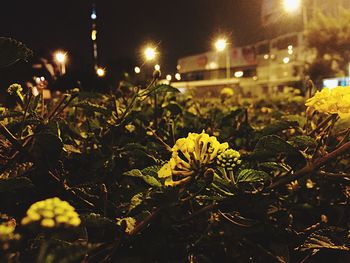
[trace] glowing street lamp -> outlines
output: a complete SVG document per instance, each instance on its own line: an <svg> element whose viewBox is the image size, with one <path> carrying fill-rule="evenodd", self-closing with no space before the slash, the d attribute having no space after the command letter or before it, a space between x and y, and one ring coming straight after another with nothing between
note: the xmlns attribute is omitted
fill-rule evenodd
<svg viewBox="0 0 350 263"><path fill-rule="evenodd" d="M170 82L172 80L172 76L169 74L167 75L166 76L166 80Z"/></svg>
<svg viewBox="0 0 350 263"><path fill-rule="evenodd" d="M106 73L106 70L103 68L99 67L96 69L96 73L98 77L104 77Z"/></svg>
<svg viewBox="0 0 350 263"><path fill-rule="evenodd" d="M226 50L226 78L229 79L230 77L230 62L229 49L227 48L229 44L225 38L220 38L215 41L214 45L217 52L221 52Z"/></svg>
<svg viewBox="0 0 350 263"><path fill-rule="evenodd" d="M137 74L139 74L141 71L140 67L136 66L134 69L134 72Z"/></svg>
<svg viewBox="0 0 350 263"><path fill-rule="evenodd" d="M227 46L227 42L226 39L221 38L219 39L215 42L215 47L217 51L221 52L225 50Z"/></svg>
<svg viewBox="0 0 350 263"><path fill-rule="evenodd" d="M146 61L151 61L155 59L157 54L156 49L152 47L146 47L144 51L144 56Z"/></svg>
<svg viewBox="0 0 350 263"><path fill-rule="evenodd" d="M158 64L157 63L154 67L155 70L160 70L160 65Z"/></svg>
<svg viewBox="0 0 350 263"><path fill-rule="evenodd" d="M181 80L181 74L180 73L176 73L175 75L175 79L179 81Z"/></svg>
<svg viewBox="0 0 350 263"><path fill-rule="evenodd" d="M66 73L66 68L65 66L67 58L67 53L61 51L57 51L56 53L55 51L54 57L58 65L60 70L60 74L62 75Z"/></svg>
<svg viewBox="0 0 350 263"><path fill-rule="evenodd" d="M300 9L301 7L301 0L283 0L283 6L284 10L288 13L293 13Z"/></svg>

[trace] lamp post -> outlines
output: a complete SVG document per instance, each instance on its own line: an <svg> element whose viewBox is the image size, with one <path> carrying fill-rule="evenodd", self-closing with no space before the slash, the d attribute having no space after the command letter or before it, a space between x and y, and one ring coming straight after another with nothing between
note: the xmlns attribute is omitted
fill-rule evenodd
<svg viewBox="0 0 350 263"><path fill-rule="evenodd" d="M229 79L230 77L230 56L228 46L229 45L226 39L222 38L219 38L214 44L215 48L217 52L221 52L226 51L226 78Z"/></svg>
<svg viewBox="0 0 350 263"><path fill-rule="evenodd" d="M305 28L308 22L308 17L307 13L306 0L283 0L283 3L282 1L284 11L289 14L293 14L301 10L302 20L303 26L303 30L305 30Z"/></svg>
<svg viewBox="0 0 350 263"><path fill-rule="evenodd" d="M61 51L57 51L54 55L54 57L59 67L60 75L64 75L66 72L66 65L67 55L66 53Z"/></svg>

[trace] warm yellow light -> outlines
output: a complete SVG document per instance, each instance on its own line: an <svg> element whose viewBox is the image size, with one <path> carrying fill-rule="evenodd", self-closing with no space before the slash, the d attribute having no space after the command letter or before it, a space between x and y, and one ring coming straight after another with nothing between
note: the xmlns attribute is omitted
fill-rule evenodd
<svg viewBox="0 0 350 263"><path fill-rule="evenodd" d="M160 70L160 65L158 64L157 63L154 67L155 70Z"/></svg>
<svg viewBox="0 0 350 263"><path fill-rule="evenodd" d="M59 51L55 53L55 57L56 61L60 63L64 63L66 59L66 53Z"/></svg>
<svg viewBox="0 0 350 263"><path fill-rule="evenodd" d="M97 31L96 30L92 30L91 34L91 38L94 42L97 38Z"/></svg>
<svg viewBox="0 0 350 263"><path fill-rule="evenodd" d="M243 77L244 73L243 71L238 71L234 73L234 75L236 78L240 78Z"/></svg>
<svg viewBox="0 0 350 263"><path fill-rule="evenodd" d="M175 75L175 79L179 81L181 80L181 77L180 73L176 73Z"/></svg>
<svg viewBox="0 0 350 263"><path fill-rule="evenodd" d="M98 77L104 77L106 73L105 69L100 67L96 69L96 73Z"/></svg>
<svg viewBox="0 0 350 263"><path fill-rule="evenodd" d="M290 62L290 58L289 57L285 57L284 59L283 57L283 62L284 64L288 64Z"/></svg>
<svg viewBox="0 0 350 263"><path fill-rule="evenodd" d="M226 49L227 45L227 40L222 38L220 39L219 39L215 42L214 46L215 45L216 50L220 52Z"/></svg>
<svg viewBox="0 0 350 263"><path fill-rule="evenodd" d="M171 81L172 80L172 76L171 75L167 75L166 78L166 80Z"/></svg>
<svg viewBox="0 0 350 263"><path fill-rule="evenodd" d="M140 66L139 68L137 65L134 69L135 73L138 74L141 72Z"/></svg>
<svg viewBox="0 0 350 263"><path fill-rule="evenodd" d="M144 51L144 55L146 60L149 61L154 60L155 58L157 53L156 52L155 48L149 47L147 47Z"/></svg>
<svg viewBox="0 0 350 263"><path fill-rule="evenodd" d="M301 4L301 0L283 0L283 7L286 12L291 13L295 12L300 8Z"/></svg>

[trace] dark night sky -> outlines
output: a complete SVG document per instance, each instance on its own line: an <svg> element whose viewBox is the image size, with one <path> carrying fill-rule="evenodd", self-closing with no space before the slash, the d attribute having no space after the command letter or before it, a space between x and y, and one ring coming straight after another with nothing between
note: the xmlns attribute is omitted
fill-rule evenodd
<svg viewBox="0 0 350 263"><path fill-rule="evenodd" d="M111 0L97 0L98 30L99 30L98 39L100 59L101 64L133 62L129 64L140 63L140 51L143 44L148 42L159 43L159 49L161 53L161 64L166 66L166 71L174 72L176 68L176 61L180 57L210 50L212 40L220 33L231 34L233 45L240 45L254 42L261 35L260 20L260 0L147 0L129 0L125 1ZM3 1L0 19L0 35L13 37L23 42L39 54L61 48L70 52L74 65L83 65L91 62L92 56L92 48L90 39L91 19L91 1L71 0L41 1L43 0L27 1L11 0L13 1Z"/></svg>

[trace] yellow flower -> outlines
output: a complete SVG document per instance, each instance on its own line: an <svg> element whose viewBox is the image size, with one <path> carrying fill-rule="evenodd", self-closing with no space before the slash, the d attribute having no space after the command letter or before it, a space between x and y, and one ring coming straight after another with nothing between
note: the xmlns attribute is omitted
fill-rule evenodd
<svg viewBox="0 0 350 263"><path fill-rule="evenodd" d="M241 164L240 155L240 153L239 152L232 149L227 149L227 150L221 153L217 158L217 164L222 167L230 171L231 170L237 165Z"/></svg>
<svg viewBox="0 0 350 263"><path fill-rule="evenodd" d="M61 226L70 227L74 227L79 226L81 222L78 214L72 206L68 202L60 200L60 199L56 197L37 202L31 205L27 212L26 216L21 221L22 225L26 225L34 223L39 223L42 227L47 228L51 228Z"/></svg>
<svg viewBox="0 0 350 263"><path fill-rule="evenodd" d="M172 158L158 171L158 177L165 178L165 186L175 186L189 182L193 176L200 174L207 166L213 163L217 156L228 148L228 143L221 143L217 141L216 137L210 136L203 132L199 134L195 133L189 133L187 138L178 139L172 149Z"/></svg>
<svg viewBox="0 0 350 263"><path fill-rule="evenodd" d="M136 220L132 217L128 217L124 218L117 218L116 221L117 225L122 226L122 224L125 224L126 227L125 232L129 234L133 231L136 225Z"/></svg>
<svg viewBox="0 0 350 263"><path fill-rule="evenodd" d="M316 110L322 113L331 114L338 114L341 119L350 119L350 87L337 87L332 89L327 88L321 89L323 90L317 92L312 98L308 99L305 105L308 107L308 111L312 110Z"/></svg>
<svg viewBox="0 0 350 263"><path fill-rule="evenodd" d="M223 88L220 93L220 96L222 99L226 99L231 97L235 94L234 93L233 89L232 89L228 87L224 88Z"/></svg>

